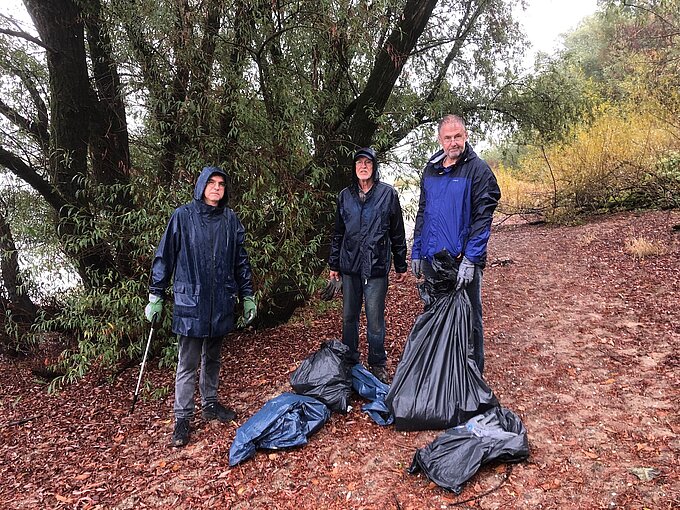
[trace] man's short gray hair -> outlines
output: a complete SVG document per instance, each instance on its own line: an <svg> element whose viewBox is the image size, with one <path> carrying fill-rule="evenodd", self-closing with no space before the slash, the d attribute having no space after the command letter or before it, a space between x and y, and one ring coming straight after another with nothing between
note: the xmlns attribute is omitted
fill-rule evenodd
<svg viewBox="0 0 680 510"><path fill-rule="evenodd" d="M442 127L446 124L450 124L457 125L461 126L465 131L466 129L465 122L462 117L454 114L448 114L441 119L438 124L438 133L440 132Z"/></svg>

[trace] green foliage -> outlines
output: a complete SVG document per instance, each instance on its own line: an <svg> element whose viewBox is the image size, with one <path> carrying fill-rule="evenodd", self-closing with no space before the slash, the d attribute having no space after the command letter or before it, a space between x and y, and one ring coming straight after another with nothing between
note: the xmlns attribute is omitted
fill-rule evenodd
<svg viewBox="0 0 680 510"><path fill-rule="evenodd" d="M142 316L152 255L173 208L190 201L195 179L204 165L219 165L230 175L230 204L245 225L262 321L283 321L318 288L318 275L324 271L336 194L350 182L348 156L357 145L373 145L394 168L401 185L414 189L418 170L436 146L432 125L446 112L465 114L473 131L481 132L497 121L534 124L546 132L573 112L562 107L540 127L540 110L529 108L530 97L512 87L521 34L511 15L515 0L466 1L450 0L438 2L411 55L399 55L384 43L406 18L403 1L383 0L368 3L328 0L292 3L227 1L194 3L143 0L135 2L103 2L99 19L87 4L75 3L84 16L110 37L110 70L118 70L122 85L113 98L125 100L132 168L112 167L122 173L110 181L100 167L107 151L99 150L118 135L107 133L99 139L92 129L87 167L75 168L77 154L60 146L57 138L44 143L22 123L2 122L1 144L21 159L57 196L42 190L33 221L20 224L22 239L38 239L40 230L50 231L41 259L68 259L83 283L62 297L60 313L37 321L35 333L59 331L72 337L71 349L59 360L67 375L55 385L81 377L93 364L110 368L127 356L138 356L146 328ZM42 48L26 43L7 45L0 61L11 108L25 113L29 121L55 122L40 105L61 105L58 91L52 90ZM90 119L110 124L96 115L115 101L105 93L98 58L85 47L92 104L83 107ZM536 81L534 99L562 93L566 104L573 96L570 88L554 89L550 76ZM173 364L176 346L166 339L159 344L163 362ZM382 78L404 62L394 87ZM388 52L390 65L376 69L376 62ZM18 64L30 80L16 81ZM171 312L168 302L165 329Z"/></svg>
<svg viewBox="0 0 680 510"><path fill-rule="evenodd" d="M557 221L573 221L579 214L624 209L677 207L680 190L678 178L678 117L680 113L680 68L678 62L677 27L680 23L680 2L636 2L603 1L600 10L565 38L565 50L554 57L550 68L539 68L532 81L562 89L561 80L553 80L554 76L565 75L574 77L571 93L576 99L574 103L587 107L587 114L578 108L554 111L545 108L547 126L531 125L538 135L533 137L523 130L503 140L494 151L499 165L498 172L503 191L502 210L537 211ZM564 120L561 124L550 118L555 113ZM539 107L531 116L541 116Z"/></svg>

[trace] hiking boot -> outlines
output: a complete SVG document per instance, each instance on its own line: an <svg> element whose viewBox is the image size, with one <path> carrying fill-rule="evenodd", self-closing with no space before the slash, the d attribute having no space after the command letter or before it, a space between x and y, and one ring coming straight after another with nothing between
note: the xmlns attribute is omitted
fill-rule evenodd
<svg viewBox="0 0 680 510"><path fill-rule="evenodd" d="M385 366L382 365L378 366L371 366L369 370L378 380L385 384L389 384L389 377Z"/></svg>
<svg viewBox="0 0 680 510"><path fill-rule="evenodd" d="M189 432L190 428L189 419L185 418L178 418L176 421L173 433L172 442L172 446L177 447L182 447L188 444L189 440Z"/></svg>
<svg viewBox="0 0 680 510"><path fill-rule="evenodd" d="M204 420L209 421L216 419L223 423L227 423L236 419L236 413L232 409L225 407L218 402L211 402L202 407L202 416Z"/></svg>

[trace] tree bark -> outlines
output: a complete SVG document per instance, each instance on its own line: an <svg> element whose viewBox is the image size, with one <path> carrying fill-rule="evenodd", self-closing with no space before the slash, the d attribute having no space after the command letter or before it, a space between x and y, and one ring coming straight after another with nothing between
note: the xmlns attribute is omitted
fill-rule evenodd
<svg viewBox="0 0 680 510"><path fill-rule="evenodd" d="M35 318L37 311L37 307L32 301L25 291L24 283L22 278L18 261L18 252L15 245L9 224L6 221L4 216L0 211L0 275L2 279L2 285L6 294L5 306L12 312L13 321L25 325L30 325Z"/></svg>
<svg viewBox="0 0 680 510"><path fill-rule="evenodd" d="M37 0L25 0L25 4L42 41L47 49L46 54L49 75L50 97L49 182L67 205L58 208L59 223L57 231L68 253L75 261L81 277L86 285L100 284L98 275L115 275L118 271L109 247L102 241L96 241L86 248L79 247L82 243L69 242L90 234L93 218L89 205L87 189L90 122L93 116L92 91L89 82L84 32L83 13L78 4L68 0L56 0L49 2Z"/></svg>
<svg viewBox="0 0 680 510"><path fill-rule="evenodd" d="M437 0L408 0L404 8L399 25L392 32L383 46L378 53L376 60L366 85L358 99L355 111L347 133L349 141L357 147L361 147L369 145L377 128L377 118L382 114L396 82L401 74L404 66L424 30L437 3Z"/></svg>

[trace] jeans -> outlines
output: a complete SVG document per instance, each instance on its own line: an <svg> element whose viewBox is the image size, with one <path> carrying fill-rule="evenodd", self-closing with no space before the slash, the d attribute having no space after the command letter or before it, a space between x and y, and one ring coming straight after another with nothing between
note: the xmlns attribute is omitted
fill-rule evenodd
<svg viewBox="0 0 680 510"><path fill-rule="evenodd" d="M471 302L471 314L472 336L470 345L472 350L472 358L475 362L480 373L483 374L484 366L484 349L481 293L483 270L480 266L475 265L475 268L473 280L464 288ZM422 265L422 271L425 278L433 279L435 275L431 265L427 260L423 260Z"/></svg>
<svg viewBox="0 0 680 510"><path fill-rule="evenodd" d="M221 349L223 337L205 338L192 338L194 337L178 336L179 347L178 364L176 373L174 411L176 419L185 418L190 419L194 412L194 397L196 381L196 373L200 362L201 367L200 371L199 386L202 406L217 401L217 394L219 379Z"/></svg>
<svg viewBox="0 0 680 510"><path fill-rule="evenodd" d="M368 359L369 366L385 366L387 358L384 346L385 334L385 301L388 285L388 277L377 277L366 280L357 275L342 274L343 294L343 343L350 348L352 359L355 363L359 363L360 357L358 348L359 342L359 320L362 306L364 302L367 323Z"/></svg>

